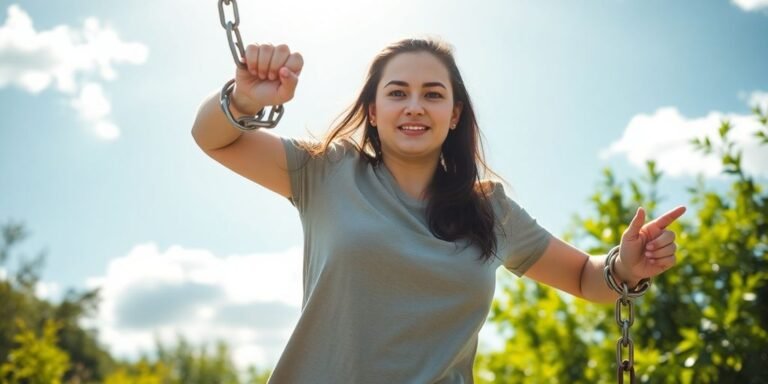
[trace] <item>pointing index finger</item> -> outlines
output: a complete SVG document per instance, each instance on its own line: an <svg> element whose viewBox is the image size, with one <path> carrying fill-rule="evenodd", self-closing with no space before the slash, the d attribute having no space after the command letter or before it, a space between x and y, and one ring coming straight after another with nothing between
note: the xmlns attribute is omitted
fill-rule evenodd
<svg viewBox="0 0 768 384"><path fill-rule="evenodd" d="M679 206L662 215L654 220L650 224L655 225L659 229L663 229L665 228L681 216L686 210L686 206Z"/></svg>

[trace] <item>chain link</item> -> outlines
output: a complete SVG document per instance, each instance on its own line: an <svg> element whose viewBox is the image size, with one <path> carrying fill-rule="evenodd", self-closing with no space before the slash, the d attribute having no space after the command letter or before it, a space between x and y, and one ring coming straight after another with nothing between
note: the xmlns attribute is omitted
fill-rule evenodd
<svg viewBox="0 0 768 384"><path fill-rule="evenodd" d="M618 245L609 251L605 264L604 273L605 280L609 287L621 295L625 294L620 286L619 286L614 278L615 274L614 269L614 263L619 254L620 247ZM628 298L634 298L642 296L650 287L652 282L650 278L646 278L641 280L635 288L627 291Z"/></svg>
<svg viewBox="0 0 768 384"><path fill-rule="evenodd" d="M234 20L232 23L235 28L239 26L239 10L236 1L230 0L221 0L218 2L220 22L222 27L225 28L227 27L227 19L225 16L224 6L232 5Z"/></svg>
<svg viewBox="0 0 768 384"><path fill-rule="evenodd" d="M611 250L606 258L604 271L604 275L607 285L621 295L615 303L615 320L621 331L621 337L617 340L616 347L617 379L619 384L624 383L624 376L629 373L629 384L635 384L634 356L634 343L630 335L630 329L634 322L634 304L633 299L642 295L648 290L651 284L650 279L643 279L634 289L630 290L626 282L622 282L619 287L614 278L614 262L619 254L619 247L617 246ZM623 358L625 348L627 359ZM626 308L626 317L622 316L625 312Z"/></svg>
<svg viewBox="0 0 768 384"><path fill-rule="evenodd" d="M625 293L621 297L617 299L615 312L617 324L621 327L622 335L617 341L616 348L617 376L618 383L623 383L625 373L629 372L630 378L630 384L634 384L634 343L630 335L630 328L634 322L634 308L633 301L627 296L628 288L626 283L621 283ZM628 318L621 317L625 306L627 308ZM627 350L627 359L623 359L623 353L625 347Z"/></svg>
<svg viewBox="0 0 768 384"><path fill-rule="evenodd" d="M264 109L260 110L254 117L247 116L238 118L234 117L229 108L231 100L231 94L234 88L234 79L230 79L223 87L221 91L221 95L220 103L225 114L229 121L238 128L245 131L249 131L262 128L274 128L279 122L283 115L284 109L282 104L272 108L266 120L264 119L265 113Z"/></svg>
<svg viewBox="0 0 768 384"><path fill-rule="evenodd" d="M237 66L242 69L246 68L243 58L245 57L245 53L240 32L238 27L240 22L239 11L236 0L219 0L218 4L220 21L221 25L226 31L230 50L234 61ZM227 6L231 5L234 21L228 21L228 20L225 14L225 5Z"/></svg>
<svg viewBox="0 0 768 384"><path fill-rule="evenodd" d="M273 128L278 124L284 113L284 108L282 104L277 106L272 106L270 111L265 120L264 108L254 116L243 116L236 119L229 108L234 88L235 81L233 78L223 86L220 95L220 103L224 113L232 125L243 131L249 131L261 128ZM229 47L234 61L237 67L244 70L246 69L245 58L245 51L239 29L240 18L238 6L236 0L218 0L218 7L220 23L222 27L226 30ZM231 6L233 19L226 18L225 6Z"/></svg>

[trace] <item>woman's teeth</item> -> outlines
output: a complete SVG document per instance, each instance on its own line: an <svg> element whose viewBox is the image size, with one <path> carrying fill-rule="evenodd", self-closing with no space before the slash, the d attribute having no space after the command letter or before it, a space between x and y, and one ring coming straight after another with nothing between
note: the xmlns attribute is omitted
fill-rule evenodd
<svg viewBox="0 0 768 384"><path fill-rule="evenodd" d="M399 128L403 130L414 131L422 131L427 129L427 127L421 126L402 126Z"/></svg>

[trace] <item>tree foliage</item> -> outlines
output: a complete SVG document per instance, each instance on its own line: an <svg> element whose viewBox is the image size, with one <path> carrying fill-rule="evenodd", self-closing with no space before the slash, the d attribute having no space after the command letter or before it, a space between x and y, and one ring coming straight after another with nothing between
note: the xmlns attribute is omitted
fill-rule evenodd
<svg viewBox="0 0 768 384"><path fill-rule="evenodd" d="M270 370L261 370L254 366L250 366L245 372L239 372L234 364L227 344L223 342L216 343L212 352L206 345L194 346L186 340L183 336L179 336L174 345L168 346L158 341L155 349L154 358L143 357L136 363L123 362L106 380L106 384L138 383L187 384L226 383L264 384L269 376Z"/></svg>
<svg viewBox="0 0 768 384"><path fill-rule="evenodd" d="M691 199L688 213L669 228L676 232L678 266L656 278L649 293L636 301L636 315L631 334L635 342L635 364L639 381L681 383L719 382L728 383L768 383L768 376L764 369L768 363L768 197L764 178L762 184L742 168L742 148L730 139L731 123L723 121L718 132L723 145L715 147L710 138L699 138L690 143L696 150L721 159L728 186L724 191L708 186L701 175L688 191ZM476 363L476 381L482 383L563 382L574 383L616 382L616 342L621 332L614 318L614 306L594 304L562 295L551 288L523 279L503 285L503 296L493 304L489 321L496 324L507 341L504 350L478 356ZM617 243L638 206L644 206L652 218L660 201L657 194L658 182L662 176L653 162L648 162L646 175L641 181L618 182L610 168L604 171L603 180L590 200L594 212L587 217L575 217L573 228L563 237L592 254L603 254ZM767 114L756 108L754 112L762 127L752 136L763 149L768 142Z"/></svg>
<svg viewBox="0 0 768 384"><path fill-rule="evenodd" d="M167 379L170 374L169 369L161 363L152 363L143 357L140 361L132 364L124 364L107 376L104 382L106 384L164 384L168 383Z"/></svg>
<svg viewBox="0 0 768 384"><path fill-rule="evenodd" d="M98 290L89 290L81 292L73 290L67 291L58 303L39 298L36 293L40 274L47 254L41 252L32 258L28 258L15 250L28 234L23 224L10 221L2 227L2 244L0 244L0 266L13 259L18 259L19 266L15 273L5 279L0 279L0 325L0 362L7 361L14 346L14 339L26 329L19 328L21 323L36 333L44 332L46 324L50 322L56 324L56 345L67 355L68 365L62 379L67 382L82 382L101 381L105 373L112 369L113 361L110 355L98 344L95 332L80 327L80 321L94 314L98 305Z"/></svg>
<svg viewBox="0 0 768 384"><path fill-rule="evenodd" d="M56 334L59 327L51 320L46 321L42 331L42 335L38 337L36 333L32 330L21 320L17 320L19 332L13 337L17 345L9 354L7 361L0 366L0 383L7 383L52 384L61 383L61 379L66 371L69 363L69 356L57 346L57 338Z"/></svg>

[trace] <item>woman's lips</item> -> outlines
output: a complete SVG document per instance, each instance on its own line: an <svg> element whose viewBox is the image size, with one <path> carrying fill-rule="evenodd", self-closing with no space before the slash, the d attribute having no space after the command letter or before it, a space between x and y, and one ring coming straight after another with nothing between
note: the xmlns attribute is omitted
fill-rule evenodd
<svg viewBox="0 0 768 384"><path fill-rule="evenodd" d="M429 127L422 125L413 125L408 124L400 126L399 125L398 129L405 134L409 136L418 136L424 134L428 129L429 131Z"/></svg>

